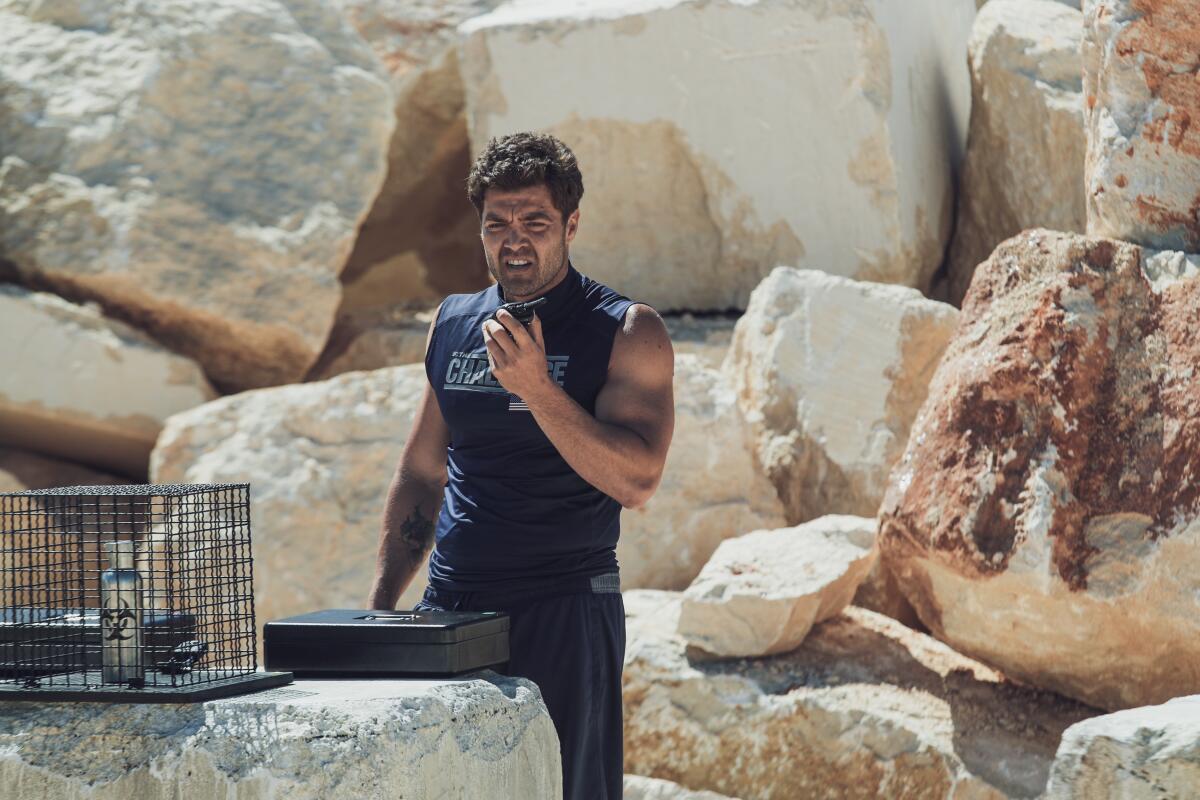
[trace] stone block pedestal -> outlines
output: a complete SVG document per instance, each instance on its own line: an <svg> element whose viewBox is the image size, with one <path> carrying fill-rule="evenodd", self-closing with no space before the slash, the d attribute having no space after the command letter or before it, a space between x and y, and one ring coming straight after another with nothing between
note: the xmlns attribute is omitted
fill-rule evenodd
<svg viewBox="0 0 1200 800"><path fill-rule="evenodd" d="M528 681L485 674L458 680L298 681L288 687L202 703L177 705L13 702L0 703L0 796L27 800L173 800L177 798L247 800L371 800L378 798L561 798L561 768L556 733L537 688Z"/></svg>

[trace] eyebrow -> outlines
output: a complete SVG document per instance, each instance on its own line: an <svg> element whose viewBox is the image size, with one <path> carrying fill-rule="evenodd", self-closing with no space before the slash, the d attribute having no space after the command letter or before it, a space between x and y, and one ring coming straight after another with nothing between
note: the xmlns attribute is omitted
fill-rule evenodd
<svg viewBox="0 0 1200 800"><path fill-rule="evenodd" d="M547 212L540 210L536 210L521 215L522 220L532 220L543 219L548 220L552 219L551 215ZM508 217L500 215L494 212L489 212L484 216L484 221L507 222Z"/></svg>

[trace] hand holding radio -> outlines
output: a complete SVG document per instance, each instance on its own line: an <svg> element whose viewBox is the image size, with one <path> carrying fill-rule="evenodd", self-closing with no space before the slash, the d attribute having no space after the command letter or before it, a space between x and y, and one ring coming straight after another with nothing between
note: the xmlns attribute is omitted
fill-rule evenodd
<svg viewBox="0 0 1200 800"><path fill-rule="evenodd" d="M530 395L534 395L552 382L547 372L545 349L540 320L533 309L547 301L542 297L530 301L506 304L497 309L482 327L485 346L487 350L493 376L506 390L528 402Z"/></svg>

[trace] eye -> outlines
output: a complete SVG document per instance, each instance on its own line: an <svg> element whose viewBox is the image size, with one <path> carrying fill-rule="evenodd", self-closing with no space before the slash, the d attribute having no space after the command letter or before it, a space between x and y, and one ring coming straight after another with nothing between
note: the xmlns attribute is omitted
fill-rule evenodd
<svg viewBox="0 0 1200 800"><path fill-rule="evenodd" d="M547 223L540 221L535 221L528 223L527 227L534 231L541 231L546 229Z"/></svg>

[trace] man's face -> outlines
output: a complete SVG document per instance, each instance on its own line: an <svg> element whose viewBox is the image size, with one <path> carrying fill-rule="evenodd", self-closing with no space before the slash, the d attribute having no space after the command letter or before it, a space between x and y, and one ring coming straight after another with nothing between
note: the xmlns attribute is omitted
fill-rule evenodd
<svg viewBox="0 0 1200 800"><path fill-rule="evenodd" d="M544 183L511 190L487 189L483 200L481 236L489 271L502 288L507 301L522 301L536 296L559 282L566 273L569 243L573 240L577 228L579 215L578 209L564 222L559 211L554 207L548 187Z"/></svg>

